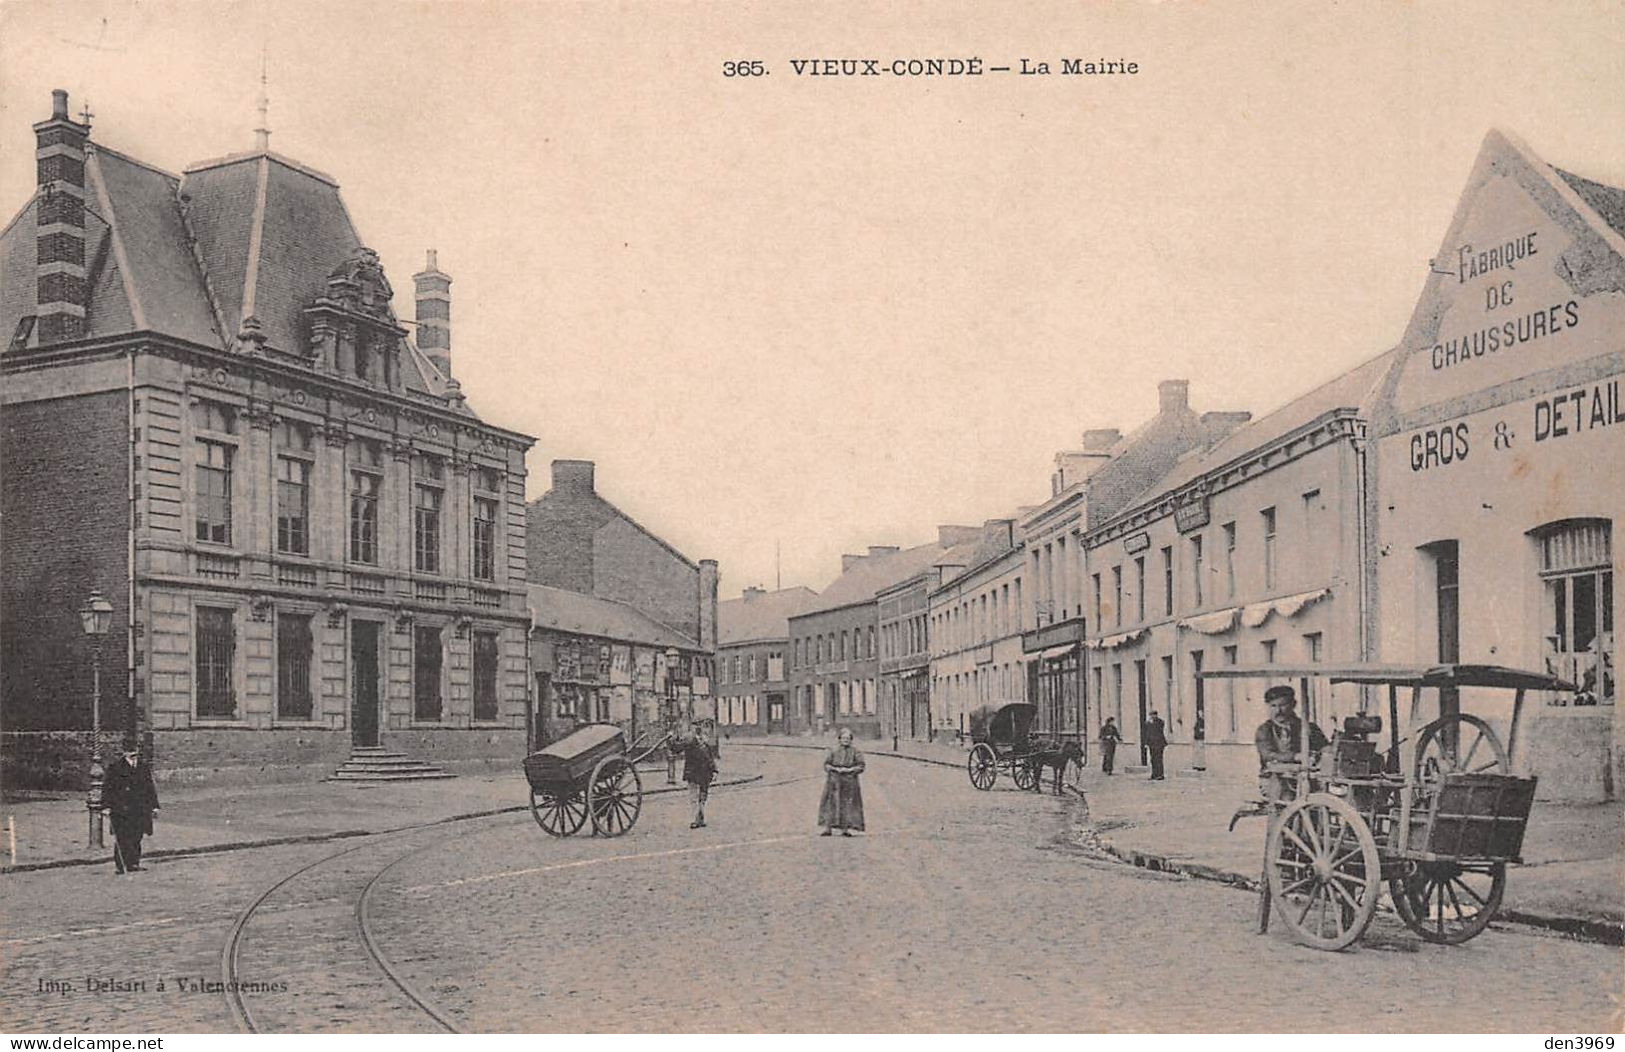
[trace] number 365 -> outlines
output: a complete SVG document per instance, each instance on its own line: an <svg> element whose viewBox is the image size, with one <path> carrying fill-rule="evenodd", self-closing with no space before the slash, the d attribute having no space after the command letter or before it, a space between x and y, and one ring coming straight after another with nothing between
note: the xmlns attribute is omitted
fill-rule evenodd
<svg viewBox="0 0 1625 1052"><path fill-rule="evenodd" d="M741 60L739 61L725 61L722 66L723 76L728 77L744 77L763 76L768 75L762 60Z"/></svg>

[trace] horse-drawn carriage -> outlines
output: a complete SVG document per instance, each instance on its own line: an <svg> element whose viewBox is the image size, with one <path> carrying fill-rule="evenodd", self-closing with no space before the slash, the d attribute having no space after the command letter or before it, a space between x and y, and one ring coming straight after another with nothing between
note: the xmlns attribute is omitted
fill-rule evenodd
<svg viewBox="0 0 1625 1052"><path fill-rule="evenodd" d="M622 730L613 724L587 724L525 758L523 765L530 789L530 808L539 826L552 836L571 836L591 820L593 834L609 837L624 835L634 826L641 810L642 787L636 764L668 743L666 736L634 755L629 753Z"/></svg>
<svg viewBox="0 0 1625 1052"><path fill-rule="evenodd" d="M1573 692L1574 686L1547 674L1486 665L1399 666L1361 664L1230 667L1203 671L1205 678L1299 679L1305 704L1296 761L1269 763L1264 774L1286 790L1241 812L1269 816L1260 893L1259 932L1267 932L1271 908L1299 941L1316 948L1339 950L1358 940L1370 923L1385 884L1400 920L1428 942L1458 944L1483 932L1503 900L1508 863L1518 863L1537 779L1514 774L1514 750L1527 691ZM1381 753L1371 737L1381 732L1382 716L1364 712L1346 718L1317 757L1311 752L1312 699L1307 685L1312 678L1386 689L1390 743ZM1486 719L1460 711L1461 690L1499 689L1515 691L1505 746ZM1437 691L1439 716L1417 729L1413 742L1399 734L1399 688L1411 689L1410 725L1420 720L1422 690Z"/></svg>
<svg viewBox="0 0 1625 1052"><path fill-rule="evenodd" d="M1075 788L1082 771L1083 757L1081 746L1076 742L1035 741L1031 736L1031 728L1037 713L1037 705L1016 701L996 708L989 706L978 709L970 715L972 748L967 758L967 772L972 785L980 790L992 790L1000 770L1004 770L1020 790L1037 790L1040 786L1042 771L1047 767L1055 770L1058 782Z"/></svg>

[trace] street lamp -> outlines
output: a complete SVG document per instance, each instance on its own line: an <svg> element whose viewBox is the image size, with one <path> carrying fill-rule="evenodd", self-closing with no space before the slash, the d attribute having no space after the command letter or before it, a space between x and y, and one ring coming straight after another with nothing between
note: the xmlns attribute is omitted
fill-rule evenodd
<svg viewBox="0 0 1625 1052"><path fill-rule="evenodd" d="M92 728L90 783L87 798L89 821L88 846L99 848L104 846L103 824L101 810L104 771L101 764L100 745L100 666L103 641L111 626L113 607L109 600L98 591L94 591L79 611L83 630L91 640L93 671Z"/></svg>
<svg viewBox="0 0 1625 1052"><path fill-rule="evenodd" d="M671 647L664 652L666 675L665 679L666 696L665 728L668 739L675 736L678 726L679 719L677 693L677 671L680 655L678 649ZM666 750L667 764L667 784L676 784L676 756L669 742Z"/></svg>

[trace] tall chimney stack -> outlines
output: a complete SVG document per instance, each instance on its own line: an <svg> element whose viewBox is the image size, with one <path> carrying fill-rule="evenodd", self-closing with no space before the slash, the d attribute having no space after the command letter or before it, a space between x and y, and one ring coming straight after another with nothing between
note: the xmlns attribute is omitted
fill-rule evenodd
<svg viewBox="0 0 1625 1052"><path fill-rule="evenodd" d="M84 335L88 291L85 262L85 156L90 127L68 117L68 92L59 89L52 91L52 114L48 120L35 124L38 195L36 216L37 238L37 331L40 344L78 339Z"/></svg>
<svg viewBox="0 0 1625 1052"><path fill-rule="evenodd" d="M417 345L445 376L451 376L450 277L438 269L436 249L428 249L425 270L412 276L415 286L415 316L417 323Z"/></svg>
<svg viewBox="0 0 1625 1052"><path fill-rule="evenodd" d="M1188 409L1188 398L1189 382L1185 380L1166 380L1159 383L1159 408L1162 413L1176 413Z"/></svg>

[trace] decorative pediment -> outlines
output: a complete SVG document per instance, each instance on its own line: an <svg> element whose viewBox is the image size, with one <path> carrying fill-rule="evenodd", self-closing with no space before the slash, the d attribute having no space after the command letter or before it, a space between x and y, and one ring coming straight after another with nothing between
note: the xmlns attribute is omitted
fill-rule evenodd
<svg viewBox="0 0 1625 1052"><path fill-rule="evenodd" d="M327 281L327 298L337 302L347 310L388 320L393 293L376 252L359 245L347 259L332 271Z"/></svg>

